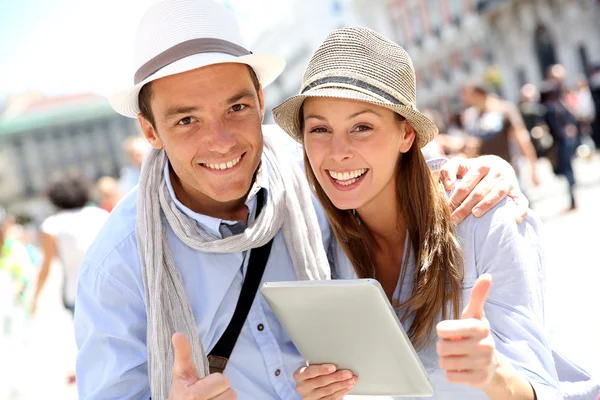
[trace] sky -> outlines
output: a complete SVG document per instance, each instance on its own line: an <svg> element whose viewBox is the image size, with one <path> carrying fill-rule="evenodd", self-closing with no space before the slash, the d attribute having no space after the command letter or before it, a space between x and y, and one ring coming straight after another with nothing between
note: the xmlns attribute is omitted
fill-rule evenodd
<svg viewBox="0 0 600 400"><path fill-rule="evenodd" d="M157 0L1 0L0 5L0 104L9 96L37 90L48 96L88 92L107 95L131 83L133 72L133 39L138 21L146 8ZM238 15L247 44L251 44L261 31L273 23L289 7L291 0L219 0L228 5Z"/></svg>

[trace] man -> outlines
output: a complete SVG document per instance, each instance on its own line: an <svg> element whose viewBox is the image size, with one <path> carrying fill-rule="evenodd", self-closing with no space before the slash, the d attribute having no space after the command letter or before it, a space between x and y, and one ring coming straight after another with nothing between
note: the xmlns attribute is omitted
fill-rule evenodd
<svg viewBox="0 0 600 400"><path fill-rule="evenodd" d="M496 155L515 165L515 159L511 147L515 145L523 156L527 159L531 173L531 182L535 185L539 184L536 161L537 157L535 150L517 107L507 101L502 100L493 95L487 85L481 82L473 82L463 87L463 101L470 108L465 113L465 128L469 134L480 140L479 155L489 154Z"/></svg>
<svg viewBox="0 0 600 400"><path fill-rule="evenodd" d="M285 134L274 127L263 127L264 103L262 87L273 81L283 68L285 62L277 56L254 55L244 48L239 27L231 11L210 0L168 0L155 4L142 19L137 35L135 86L110 98L113 108L124 115L137 118L146 138L154 148L145 160L140 185L118 204L81 265L75 320L76 339L78 344L77 379L81 399L131 398L210 399L285 399L298 399L292 374L304 361L257 290L259 282L301 279L327 279L330 273L326 253L331 241L330 229L297 164L291 161L300 156L297 146L286 142ZM513 171L497 160L483 159L477 164L453 163L445 171L445 184L452 187L457 175L464 177L454 196L456 220L464 218L477 203L482 213L512 190ZM226 377L219 373L207 374L211 370L225 369Z"/></svg>

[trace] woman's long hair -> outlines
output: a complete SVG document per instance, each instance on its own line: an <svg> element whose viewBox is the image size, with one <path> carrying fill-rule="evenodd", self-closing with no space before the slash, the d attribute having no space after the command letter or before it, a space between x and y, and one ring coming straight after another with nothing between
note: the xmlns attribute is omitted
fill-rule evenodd
<svg viewBox="0 0 600 400"><path fill-rule="evenodd" d="M419 148L414 143L410 150L399 158L396 185L398 211L405 221L411 247L405 251L413 251L415 263L415 273L413 277L413 292L408 300L400 305L402 322L411 316L415 316L407 333L413 344L419 350L427 346L430 342L440 310L442 319L460 315L460 301L462 286L463 267L462 254L451 217L451 211L440 183L435 181ZM305 168L308 181L323 206L336 237L353 266L359 278L376 278L374 260L374 237L368 229L351 210L340 210L334 206L315 177L305 150L304 154ZM405 280L406 261L401 267L400 280Z"/></svg>

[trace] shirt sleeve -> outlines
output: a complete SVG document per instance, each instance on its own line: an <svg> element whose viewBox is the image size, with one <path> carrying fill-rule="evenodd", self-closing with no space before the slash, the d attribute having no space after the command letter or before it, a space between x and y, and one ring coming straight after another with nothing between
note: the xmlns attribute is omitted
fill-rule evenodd
<svg viewBox="0 0 600 400"><path fill-rule="evenodd" d="M544 331L543 301L543 290L545 277L544 260L541 241L538 232L538 222L530 216L518 226L514 220L514 204L506 199L495 208L476 222L474 234L477 270L477 274L488 273L492 275L492 286L485 307L485 314L490 324L498 352L510 361L514 367L528 379L536 392L538 399L561 399L560 390L551 347Z"/></svg>
<svg viewBox="0 0 600 400"><path fill-rule="evenodd" d="M85 262L80 269L74 321L76 341L78 348L76 370L79 398L86 400L117 399L150 399L150 392L147 373L146 321L146 312L144 302L139 293L134 288L119 281L101 269ZM110 257L103 263L113 263L112 267L129 268L125 265L116 265L123 262Z"/></svg>

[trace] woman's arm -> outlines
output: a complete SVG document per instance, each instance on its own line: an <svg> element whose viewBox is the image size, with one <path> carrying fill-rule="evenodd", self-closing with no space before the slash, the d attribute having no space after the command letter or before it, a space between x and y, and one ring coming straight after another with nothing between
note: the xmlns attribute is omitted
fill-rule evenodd
<svg viewBox="0 0 600 400"><path fill-rule="evenodd" d="M515 205L505 200L480 219L470 218L456 228L464 244L465 272L463 299L468 305L460 320L443 321L438 325L440 366L447 371L449 380L481 388L491 399L535 399L560 399L561 395L551 348L544 332L543 313L544 306L543 291L545 276L544 258L536 220L530 216L522 224L516 224L513 218ZM493 284L489 284L488 293L480 287L488 275L493 277ZM475 278L477 283L469 289Z"/></svg>

